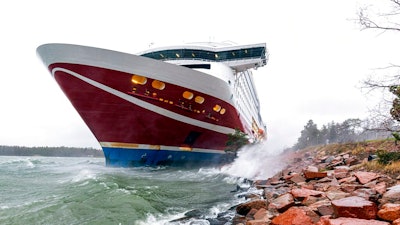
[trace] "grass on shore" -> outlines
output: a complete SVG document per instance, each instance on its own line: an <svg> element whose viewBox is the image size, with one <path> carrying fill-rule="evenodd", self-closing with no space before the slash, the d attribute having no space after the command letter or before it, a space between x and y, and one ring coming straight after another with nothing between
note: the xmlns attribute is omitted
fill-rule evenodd
<svg viewBox="0 0 400 225"><path fill-rule="evenodd" d="M393 138L387 138L389 139L375 140L370 140L361 142L349 143L334 143L326 145L315 146L306 148L299 151L304 152L308 152L315 156L320 157L324 156L331 155L349 154L356 157L361 163L354 166L354 169L359 170L363 170L377 172L386 174L392 177L396 177L400 175L400 160L395 160L387 164L379 163L379 159L368 161L367 159L369 155L377 155L378 152L398 152L400 155L400 145L396 145Z"/></svg>
<svg viewBox="0 0 400 225"><path fill-rule="evenodd" d="M360 163L360 167L364 168L369 171L375 171L387 174L388 175L392 175L396 176L400 175L400 161L393 162L389 164L385 165L380 163L376 160L373 161L365 162L364 161L361 165Z"/></svg>

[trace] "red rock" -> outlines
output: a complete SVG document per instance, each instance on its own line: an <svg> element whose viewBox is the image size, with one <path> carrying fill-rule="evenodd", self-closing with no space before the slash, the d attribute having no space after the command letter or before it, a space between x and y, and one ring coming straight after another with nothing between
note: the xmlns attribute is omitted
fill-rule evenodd
<svg viewBox="0 0 400 225"><path fill-rule="evenodd" d="M396 220L392 222L392 225L400 225L400 219L396 219Z"/></svg>
<svg viewBox="0 0 400 225"><path fill-rule="evenodd" d="M325 193L328 198L332 201L333 200L341 199L349 196L351 194L338 190L336 191L330 191Z"/></svg>
<svg viewBox="0 0 400 225"><path fill-rule="evenodd" d="M385 203L382 207L378 212L378 217L384 220L389 221L394 221L400 218L400 204Z"/></svg>
<svg viewBox="0 0 400 225"><path fill-rule="evenodd" d="M292 207L283 213L274 218L271 222L271 225L312 225L314 224L312 219L308 216L306 211L300 208L296 207Z"/></svg>
<svg viewBox="0 0 400 225"><path fill-rule="evenodd" d="M333 208L331 204L327 205L322 205L317 208L318 213L323 216L328 215L332 215L334 212Z"/></svg>
<svg viewBox="0 0 400 225"><path fill-rule="evenodd" d="M302 188L313 190L314 190L314 185L310 183L303 183L299 186Z"/></svg>
<svg viewBox="0 0 400 225"><path fill-rule="evenodd" d="M324 194L324 192L318 191L302 188L291 189L291 194L292 194L294 198L305 198L309 196L323 196Z"/></svg>
<svg viewBox="0 0 400 225"><path fill-rule="evenodd" d="M267 214L267 210L263 208L259 209L254 215L254 220L262 220L266 221L268 218Z"/></svg>
<svg viewBox="0 0 400 225"><path fill-rule="evenodd" d="M318 191L325 192L329 189L330 185L329 183L318 183L314 184L314 190Z"/></svg>
<svg viewBox="0 0 400 225"><path fill-rule="evenodd" d="M322 178L327 177L327 172L320 172L316 171L318 172L307 170L303 172L305 178L308 179Z"/></svg>
<svg viewBox="0 0 400 225"><path fill-rule="evenodd" d="M252 208L246 215L246 219L254 219L254 215L257 213L258 209Z"/></svg>
<svg viewBox="0 0 400 225"><path fill-rule="evenodd" d="M381 182L377 184L373 187L371 188L373 189L378 193L382 195L386 192L386 190L387 186L385 182Z"/></svg>
<svg viewBox="0 0 400 225"><path fill-rule="evenodd" d="M307 206L308 206L315 203L320 199L318 198L313 196L309 196L305 198L301 201L301 203L302 205Z"/></svg>
<svg viewBox="0 0 400 225"><path fill-rule="evenodd" d="M274 185L281 183L280 176L276 176L275 174L275 176L268 179L268 183Z"/></svg>
<svg viewBox="0 0 400 225"><path fill-rule="evenodd" d="M356 190L351 193L352 196L356 196L361 197L367 200L369 200L375 196L376 195L376 191L372 189L366 188L361 188Z"/></svg>
<svg viewBox="0 0 400 225"><path fill-rule="evenodd" d="M345 166L338 166L334 168L334 173L340 173L345 172L345 173L349 172L350 168L351 167Z"/></svg>
<svg viewBox="0 0 400 225"><path fill-rule="evenodd" d="M320 219L316 224L317 225L331 225L330 222L330 217L332 216L328 215L330 216L321 216Z"/></svg>
<svg viewBox="0 0 400 225"><path fill-rule="evenodd" d="M341 190L343 190L345 192L350 193L356 190L357 189L362 188L363 186L359 184L351 184L345 183L340 186Z"/></svg>
<svg viewBox="0 0 400 225"><path fill-rule="evenodd" d="M275 188L265 188L264 191L264 198L267 199L274 199L280 196L281 195L288 193L291 190L287 187L281 187L277 189Z"/></svg>
<svg viewBox="0 0 400 225"><path fill-rule="evenodd" d="M383 202L396 202L400 201L400 185L398 185L388 188L389 190L383 194L382 199Z"/></svg>
<svg viewBox="0 0 400 225"><path fill-rule="evenodd" d="M258 209L263 208L267 208L266 201L264 200L258 199L260 200L253 200L249 202L243 203L241 204L236 207L236 210L239 215L247 215L250 211L253 208Z"/></svg>
<svg viewBox="0 0 400 225"><path fill-rule="evenodd" d="M339 184L344 183L350 183L356 181L356 178L354 177L348 177L346 178L345 178L338 180Z"/></svg>
<svg viewBox="0 0 400 225"><path fill-rule="evenodd" d="M268 205L268 209L276 209L280 212L282 212L294 205L294 201L293 196L289 193L285 193L287 194L284 194L275 199L271 200L270 204Z"/></svg>
<svg viewBox="0 0 400 225"><path fill-rule="evenodd" d="M333 177L332 182L331 180L331 185L334 186L335 186L339 185L339 183L337 179Z"/></svg>
<svg viewBox="0 0 400 225"><path fill-rule="evenodd" d="M350 158L346 159L345 160L345 164L349 166L352 166L358 163L359 163L359 161L353 157Z"/></svg>
<svg viewBox="0 0 400 225"><path fill-rule="evenodd" d="M246 222L246 225L268 225L268 223L266 221L262 220L250 220Z"/></svg>
<svg viewBox="0 0 400 225"><path fill-rule="evenodd" d="M285 183L285 181L281 180L275 180L270 182L272 186L273 185L276 185Z"/></svg>
<svg viewBox="0 0 400 225"><path fill-rule="evenodd" d="M359 171L354 174L357 178L358 180L361 184L365 184L378 178L379 178L380 175L376 173L370 172Z"/></svg>
<svg viewBox="0 0 400 225"><path fill-rule="evenodd" d="M329 206L331 205L331 201L328 199L323 199L308 206L308 208L314 211L316 211L319 209L317 208L325 205L329 205Z"/></svg>
<svg viewBox="0 0 400 225"><path fill-rule="evenodd" d="M336 179L342 179L347 177L348 176L348 172L335 172L334 175Z"/></svg>
<svg viewBox="0 0 400 225"><path fill-rule="evenodd" d="M333 161L333 162L337 161L335 162L341 162L342 161L342 157L340 156L336 156Z"/></svg>
<svg viewBox="0 0 400 225"><path fill-rule="evenodd" d="M291 181L297 184L305 182L306 180L304 177L299 174L298 175L297 173L293 175L290 179Z"/></svg>
<svg viewBox="0 0 400 225"><path fill-rule="evenodd" d="M367 200L363 198L355 196L351 196L353 197L348 197L332 201L332 204L336 217L347 217L363 219L375 219L376 217L377 211L377 207L375 203Z"/></svg>
<svg viewBox="0 0 400 225"><path fill-rule="evenodd" d="M322 223L317 224L320 225L390 225L390 223L382 221L374 220L370 220L354 218L350 218L342 217L334 219L327 218L325 217L321 217L320 222L322 221Z"/></svg>

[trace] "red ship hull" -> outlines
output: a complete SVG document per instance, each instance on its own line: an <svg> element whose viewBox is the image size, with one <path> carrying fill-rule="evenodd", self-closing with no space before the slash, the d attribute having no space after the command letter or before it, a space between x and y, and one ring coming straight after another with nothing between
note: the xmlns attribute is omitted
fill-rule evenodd
<svg viewBox="0 0 400 225"><path fill-rule="evenodd" d="M165 90L154 98L152 93L145 93L146 89L152 88L143 86L141 91L136 89L136 93L131 92L134 86L130 80L132 75L121 72L81 65L59 64L52 64L49 69L55 69L54 77L70 101L103 147L108 165L136 165L183 164L193 160L202 164L225 162L225 146L227 139L227 135L219 132L199 127L171 118L167 117L160 112L155 112L130 102L106 91L100 89L70 74L67 70L81 75L112 88L125 94L131 98L136 98L150 104L176 113L195 120L204 120L208 123L233 128L242 128L239 118L232 106L226 105L231 113L225 114L223 119L216 116L209 116L208 112L200 112L205 108L211 108L215 103L221 101L205 94L200 93L208 99L207 103L198 109L186 107L179 102L182 93L189 89L171 84L166 85L171 88ZM170 99L167 103L159 99ZM196 151L195 158L189 156ZM56 68L67 69L59 72Z"/></svg>

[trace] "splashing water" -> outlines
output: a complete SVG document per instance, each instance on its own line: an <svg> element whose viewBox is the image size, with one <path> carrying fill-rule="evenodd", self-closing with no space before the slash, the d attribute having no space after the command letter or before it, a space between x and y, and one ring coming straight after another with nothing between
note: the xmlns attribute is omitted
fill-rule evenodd
<svg viewBox="0 0 400 225"><path fill-rule="evenodd" d="M257 144L246 146L239 150L238 156L232 164L226 166L221 169L223 173L233 176L241 177L253 180L262 179L266 179L271 177L278 172L283 169L286 165L284 160L281 155L280 156L281 151L276 151L268 150L264 142L262 142Z"/></svg>

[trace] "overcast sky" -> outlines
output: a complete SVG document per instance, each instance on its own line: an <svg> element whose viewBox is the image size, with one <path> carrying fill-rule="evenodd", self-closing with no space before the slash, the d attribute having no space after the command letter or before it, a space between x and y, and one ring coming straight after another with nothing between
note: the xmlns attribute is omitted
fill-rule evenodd
<svg viewBox="0 0 400 225"><path fill-rule="evenodd" d="M332 121L341 122L350 118L366 118L372 101L358 88L361 81L377 68L400 62L399 34L362 31L355 21L358 9L371 3L380 4L385 1L338 0L334 1L316 0L300 0L277 1L270 0L226 1L203 0L199 1L117 1L88 0L50 1L22 1L4 1L0 2L1 43L0 53L1 63L0 86L1 112L0 121L0 145L100 147L96 140L36 55L36 47L45 43L68 43L93 46L131 53L141 52L152 43L159 45L180 44L186 42L213 41L231 41L241 44L266 43L270 54L268 65L254 72L259 97L262 107L262 115L268 129L268 148L274 149L293 146L305 124L311 119L320 127Z"/></svg>

